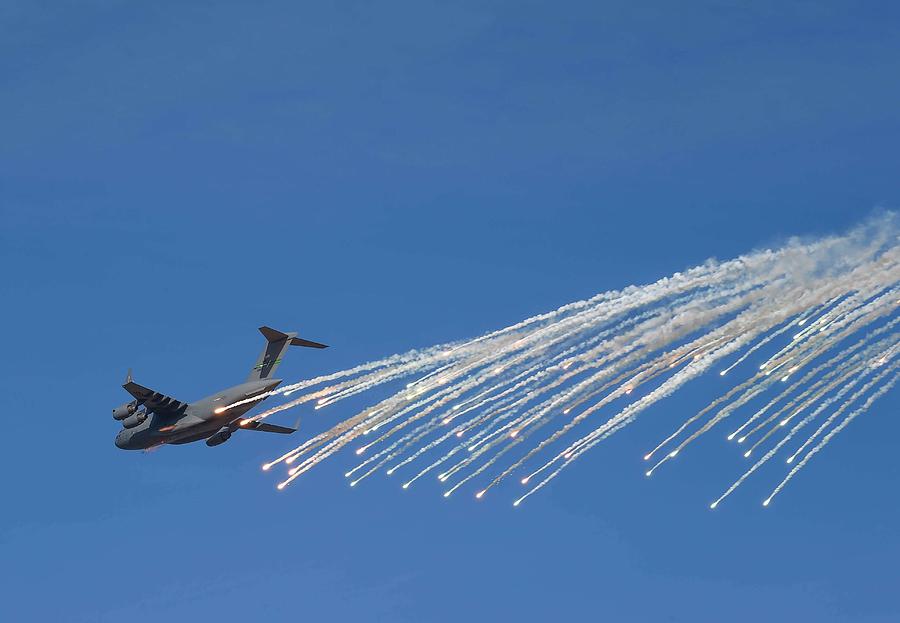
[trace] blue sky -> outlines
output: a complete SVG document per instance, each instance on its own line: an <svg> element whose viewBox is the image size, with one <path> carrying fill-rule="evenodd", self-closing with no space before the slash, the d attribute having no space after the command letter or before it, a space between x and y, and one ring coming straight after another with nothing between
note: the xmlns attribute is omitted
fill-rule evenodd
<svg viewBox="0 0 900 623"><path fill-rule="evenodd" d="M896 486L896 391L848 429L767 511L759 503L776 475L763 473L712 514L707 502L742 471L738 455L711 438L654 481L643 478L640 457L649 444L720 390L717 378L703 379L579 462L547 490L514 512L508 490L477 503L464 496L443 500L436 482L406 491L381 477L351 491L342 476L352 457L339 456L280 495L258 465L287 448L282 438L244 433L218 449L187 445L146 454L117 451L110 409L126 399L119 385L131 365L139 382L189 401L242 379L262 345L256 327L264 323L332 344L326 352L292 352L279 373L292 381L418 346L471 336L600 291L655 279L712 257L726 258L797 235L841 232L877 208L900 204L897 147L900 142L900 16L892 3L694 3L690 9L670 3L394 2L309 6L288 2L166 4L96 1L47 5L16 1L0 7L0 294L2 300L3 511L0 520L1 619L21 621L151 621L327 619L336 621L585 620L697 622L731 620L895 621L900 618ZM304 430L319 430L353 413L351 404L301 414Z"/></svg>

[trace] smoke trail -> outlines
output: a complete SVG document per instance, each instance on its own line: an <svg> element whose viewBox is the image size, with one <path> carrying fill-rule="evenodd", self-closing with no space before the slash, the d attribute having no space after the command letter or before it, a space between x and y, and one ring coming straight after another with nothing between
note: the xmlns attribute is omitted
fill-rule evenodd
<svg viewBox="0 0 900 623"><path fill-rule="evenodd" d="M865 378L870 371L866 369L855 378L850 378L858 372L858 368L853 368L837 380L844 383L836 394L823 402L812 412L795 425L786 436L782 439L749 469L709 506L713 509L723 500L730 495L753 473L770 459L803 428L831 405L844 397L854 387ZM792 461L794 457L789 457L788 464Z"/></svg>
<svg viewBox="0 0 900 623"><path fill-rule="evenodd" d="M867 399L863 405L851 413L839 424L831 431L811 450L807 454L788 474L782 482L778 485L764 502L764 506L768 506L771 501L802 468L807 464L810 459L830 442L832 438L842 431L851 421L869 409L872 404L891 389L898 379L898 375L894 374L892 378ZM878 376L879 381L886 375L889 370L894 370L897 366L893 366Z"/></svg>
<svg viewBox="0 0 900 623"><path fill-rule="evenodd" d="M900 254L896 216L890 212L842 236L832 236L810 242L791 240L780 248L759 250L722 263L713 260L650 284L601 293L471 339L410 351L279 388L267 395L300 395L248 419L252 421L311 402L317 410L332 409L354 396L373 395L403 382L366 408L266 464L265 470L283 462L291 467L280 489L351 443L364 458L345 473L352 486L385 467L387 474L421 461L403 487L436 470L448 496L470 482L485 478L477 497L523 468L523 485L540 475L544 478L515 501L516 505L546 486L573 462L715 366L723 383L742 370L739 365L758 355L763 362L722 390L722 395L679 425L643 458L647 460L668 449L648 472L667 462L732 414L754 404L750 417L728 436L741 441L771 425L747 454L802 415L785 436L712 504L717 504L830 404L843 401L836 414L844 413L857 394L845 400L846 393L870 372L877 375L864 387L880 397L895 381L884 382L894 356L896 315L900 297ZM806 455L801 465L851 419L849 415ZM833 415L800 448L811 446L838 415Z"/></svg>

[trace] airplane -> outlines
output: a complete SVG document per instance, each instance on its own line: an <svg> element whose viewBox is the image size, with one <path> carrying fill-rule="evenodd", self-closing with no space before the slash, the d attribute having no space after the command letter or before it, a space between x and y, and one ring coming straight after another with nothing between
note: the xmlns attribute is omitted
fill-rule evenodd
<svg viewBox="0 0 900 623"><path fill-rule="evenodd" d="M182 402L136 383L129 369L123 388L135 399L112 410L113 418L124 425L115 438L117 448L128 450L146 450L165 444L179 445L205 439L207 447L217 446L227 441L236 430L242 429L273 433L292 434L296 429L243 418L245 414L267 397L267 393L279 385L283 379L271 378L287 349L292 345L323 349L327 345L299 338L296 333L284 333L263 325L259 329L267 343L245 382L192 403ZM249 401L226 410L226 405L245 400Z"/></svg>

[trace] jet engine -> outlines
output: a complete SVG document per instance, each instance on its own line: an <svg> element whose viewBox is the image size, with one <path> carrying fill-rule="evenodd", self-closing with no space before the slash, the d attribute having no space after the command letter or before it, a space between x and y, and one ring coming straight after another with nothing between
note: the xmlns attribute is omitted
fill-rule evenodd
<svg viewBox="0 0 900 623"><path fill-rule="evenodd" d="M129 416L122 420L122 424L126 429L133 428L143 423L147 418L147 412L142 410L141 412L135 413Z"/></svg>
<svg viewBox="0 0 900 623"><path fill-rule="evenodd" d="M206 445L211 447L214 446L219 445L227 441L231 436L232 432L227 426L222 428L206 440Z"/></svg>
<svg viewBox="0 0 900 623"><path fill-rule="evenodd" d="M114 420L124 420L136 412L138 407L137 400L124 404L112 410Z"/></svg>

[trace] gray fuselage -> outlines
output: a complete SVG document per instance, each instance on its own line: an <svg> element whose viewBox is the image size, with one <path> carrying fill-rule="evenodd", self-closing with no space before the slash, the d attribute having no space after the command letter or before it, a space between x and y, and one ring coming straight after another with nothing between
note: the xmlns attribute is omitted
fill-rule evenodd
<svg viewBox="0 0 900 623"><path fill-rule="evenodd" d="M189 404L183 415L176 419L160 417L158 414L150 412L146 420L137 426L120 430L115 439L115 444L118 448L130 450L146 449L163 444L181 444L208 438L220 432L226 436L239 428L244 415L264 399L264 395L255 400L218 413L215 411L233 403L245 400L269 391L281 383L281 379L265 378L246 382L221 391L195 402Z"/></svg>

